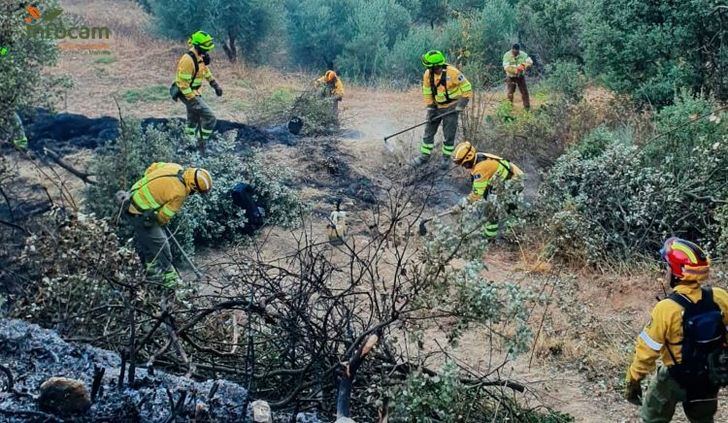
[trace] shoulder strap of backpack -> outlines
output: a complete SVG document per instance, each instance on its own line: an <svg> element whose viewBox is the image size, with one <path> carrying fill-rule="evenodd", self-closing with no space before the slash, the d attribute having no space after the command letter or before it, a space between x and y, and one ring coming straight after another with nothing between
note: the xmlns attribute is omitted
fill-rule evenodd
<svg viewBox="0 0 728 423"><path fill-rule="evenodd" d="M192 78L190 82L190 86L191 88L193 84L199 71L199 64L196 57L194 53L190 51L187 51L186 54L192 59L194 66L194 72Z"/></svg>
<svg viewBox="0 0 728 423"><path fill-rule="evenodd" d="M669 295L669 299L675 302L686 310L687 310L693 306L695 304L686 297L676 292L674 292Z"/></svg>
<svg viewBox="0 0 728 423"><path fill-rule="evenodd" d="M432 100L437 104L436 97L437 92L437 88L434 81L434 73L432 69L428 69L429 75L429 80Z"/></svg>
<svg viewBox="0 0 728 423"><path fill-rule="evenodd" d="M130 191L130 195L134 195L137 191L145 186L146 186L153 181L161 178L170 177L177 177L177 178L184 186L184 183L185 185L183 173L184 175L184 169L180 169L177 173L171 174L161 175L153 178L149 180L144 184L139 186L137 189L133 190Z"/></svg>

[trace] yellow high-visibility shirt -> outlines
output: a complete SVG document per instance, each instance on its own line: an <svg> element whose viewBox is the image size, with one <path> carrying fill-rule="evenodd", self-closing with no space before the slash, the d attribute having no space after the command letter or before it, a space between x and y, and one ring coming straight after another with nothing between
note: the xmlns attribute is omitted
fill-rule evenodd
<svg viewBox="0 0 728 423"><path fill-rule="evenodd" d="M523 51L519 52L518 56L514 56L511 50L508 50L503 57L503 68L507 75L507 76L512 77L519 75L518 66L523 64L527 68L531 67L533 63L532 59Z"/></svg>
<svg viewBox="0 0 728 423"><path fill-rule="evenodd" d="M165 225L180 210L190 191L182 178L182 166L174 163L157 162L149 166L143 177L131 187L131 203L129 207L129 213L137 215L149 210L154 211L159 225Z"/></svg>
<svg viewBox="0 0 728 423"><path fill-rule="evenodd" d="M462 73L458 69L453 66L448 64L445 70L439 74L434 73L433 81L430 80L430 69L426 70L423 76L422 85L423 98L426 105L431 106L435 105L439 108L445 108L451 106L453 102L461 98L470 98L472 95L472 85ZM446 80L441 84L443 75ZM434 82L434 91L431 83Z"/></svg>
<svg viewBox="0 0 728 423"><path fill-rule="evenodd" d="M198 64L198 70L193 82L193 75L195 71L195 65L193 60L187 52L179 59L175 81L182 94L189 100L200 95L200 91L203 81L213 82L214 78L209 68L204 63L203 58L193 49L189 50L194 56Z"/></svg>
<svg viewBox="0 0 728 423"><path fill-rule="evenodd" d="M651 320L644 328L638 337L634 357L626 375L627 381L639 381L656 369L656 358L660 357L664 365L669 367L675 364L670 354L674 356L678 363L682 361L680 343L683 337L683 330L682 321L683 307L669 298L661 301L655 306L651 313ZM688 284L678 284L673 291L688 298L694 303L702 298L701 284L695 282ZM723 313L723 322L728 327L728 292L720 288L713 287L713 300ZM669 344L670 353L667 349Z"/></svg>
<svg viewBox="0 0 728 423"><path fill-rule="evenodd" d="M491 182L498 176L503 180L522 177L523 172L519 167L505 159L486 153L479 153L476 157L476 163L471 170L472 186L472 190L467 199L471 203L482 199Z"/></svg>
<svg viewBox="0 0 728 423"><path fill-rule="evenodd" d="M316 80L316 83L320 85L325 85L327 88L327 95L341 99L344 94L344 86L341 80L338 75L333 84L326 82L326 76L324 75Z"/></svg>

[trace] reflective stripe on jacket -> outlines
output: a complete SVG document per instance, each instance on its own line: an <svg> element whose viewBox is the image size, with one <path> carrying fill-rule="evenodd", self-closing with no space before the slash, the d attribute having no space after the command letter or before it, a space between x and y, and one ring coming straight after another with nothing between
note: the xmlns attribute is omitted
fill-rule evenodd
<svg viewBox="0 0 728 423"><path fill-rule="evenodd" d="M471 171L472 185L472 190L467 198L470 203L477 201L483 198L488 188L493 180L498 177L504 180L521 177L523 173L519 167L505 159L486 153L478 153L476 157L476 163Z"/></svg>
<svg viewBox="0 0 728 423"><path fill-rule="evenodd" d="M456 100L460 98L470 98L472 94L472 85L462 73L456 68L448 64L444 71L439 74L441 75L434 74L433 82L430 78L431 69L427 69L423 75L422 88L423 98L427 106L432 106L436 105L440 108L444 108L448 107ZM434 82L435 91L433 100L433 92L431 83ZM445 83L441 80L445 75Z"/></svg>
<svg viewBox="0 0 728 423"><path fill-rule="evenodd" d="M682 319L683 307L670 299L663 299L652 309L650 321L638 336L633 360L628 370L626 377L628 381L640 381L655 369L657 357L660 357L664 366L669 367L675 364L670 354L671 353L679 363L681 359L681 344L683 333ZM702 298L701 286L696 282L689 284L680 284L673 288L675 292L687 297L694 303ZM728 327L728 292L720 288L713 287L713 300L722 311L724 324ZM666 349L669 344L670 352Z"/></svg>
<svg viewBox="0 0 728 423"><path fill-rule="evenodd" d="M533 61L524 51L520 51L518 56L513 57L511 49L504 54L503 59L503 67L508 77L509 76L517 76L518 72L517 67L522 64L525 64L527 68L533 65Z"/></svg>
<svg viewBox="0 0 728 423"><path fill-rule="evenodd" d="M203 58L193 49L189 50L195 58L198 64L198 70L193 82L192 80L195 70L195 65L192 58L189 53L185 53L178 61L177 71L175 81L182 94L189 100L200 95L200 91L203 81L213 82L214 78L209 68L204 63Z"/></svg>
<svg viewBox="0 0 728 423"><path fill-rule="evenodd" d="M160 225L164 225L180 210L190 191L180 177L183 168L179 164L158 162L151 165L145 172L144 176L131 187L131 203L129 207L129 213L137 215L147 211L152 211L156 213L157 220Z"/></svg>

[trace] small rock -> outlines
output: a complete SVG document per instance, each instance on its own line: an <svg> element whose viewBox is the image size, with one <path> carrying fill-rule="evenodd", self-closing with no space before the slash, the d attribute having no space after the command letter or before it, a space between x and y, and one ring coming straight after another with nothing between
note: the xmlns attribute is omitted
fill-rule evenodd
<svg viewBox="0 0 728 423"><path fill-rule="evenodd" d="M91 407L91 400L90 395L86 386L83 381L62 377L51 377L42 384L40 388L40 395L38 399L39 408L43 411L55 414L64 415L76 414L85 412Z"/></svg>
<svg viewBox="0 0 728 423"><path fill-rule="evenodd" d="M251 404L253 412L253 421L256 422L268 423L272 423L271 410L269 405L266 401L260 400L256 400Z"/></svg>

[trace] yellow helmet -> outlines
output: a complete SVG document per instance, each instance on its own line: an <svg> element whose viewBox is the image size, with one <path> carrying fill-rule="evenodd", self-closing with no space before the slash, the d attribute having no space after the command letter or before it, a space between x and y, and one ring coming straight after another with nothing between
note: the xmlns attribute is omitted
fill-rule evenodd
<svg viewBox="0 0 728 423"><path fill-rule="evenodd" d="M475 159L477 152L476 148L468 141L464 141L456 146L452 154L452 158L453 162L457 165L462 165L465 163L471 162Z"/></svg>
<svg viewBox="0 0 728 423"><path fill-rule="evenodd" d="M336 72L332 70L328 70L325 74L325 80L326 82L330 82L334 81L337 77L337 76Z"/></svg>
<svg viewBox="0 0 728 423"><path fill-rule="evenodd" d="M184 171L183 176L184 182L191 192L195 192L206 193L210 191L212 187L212 179L210 173L206 170L202 168L189 168Z"/></svg>

